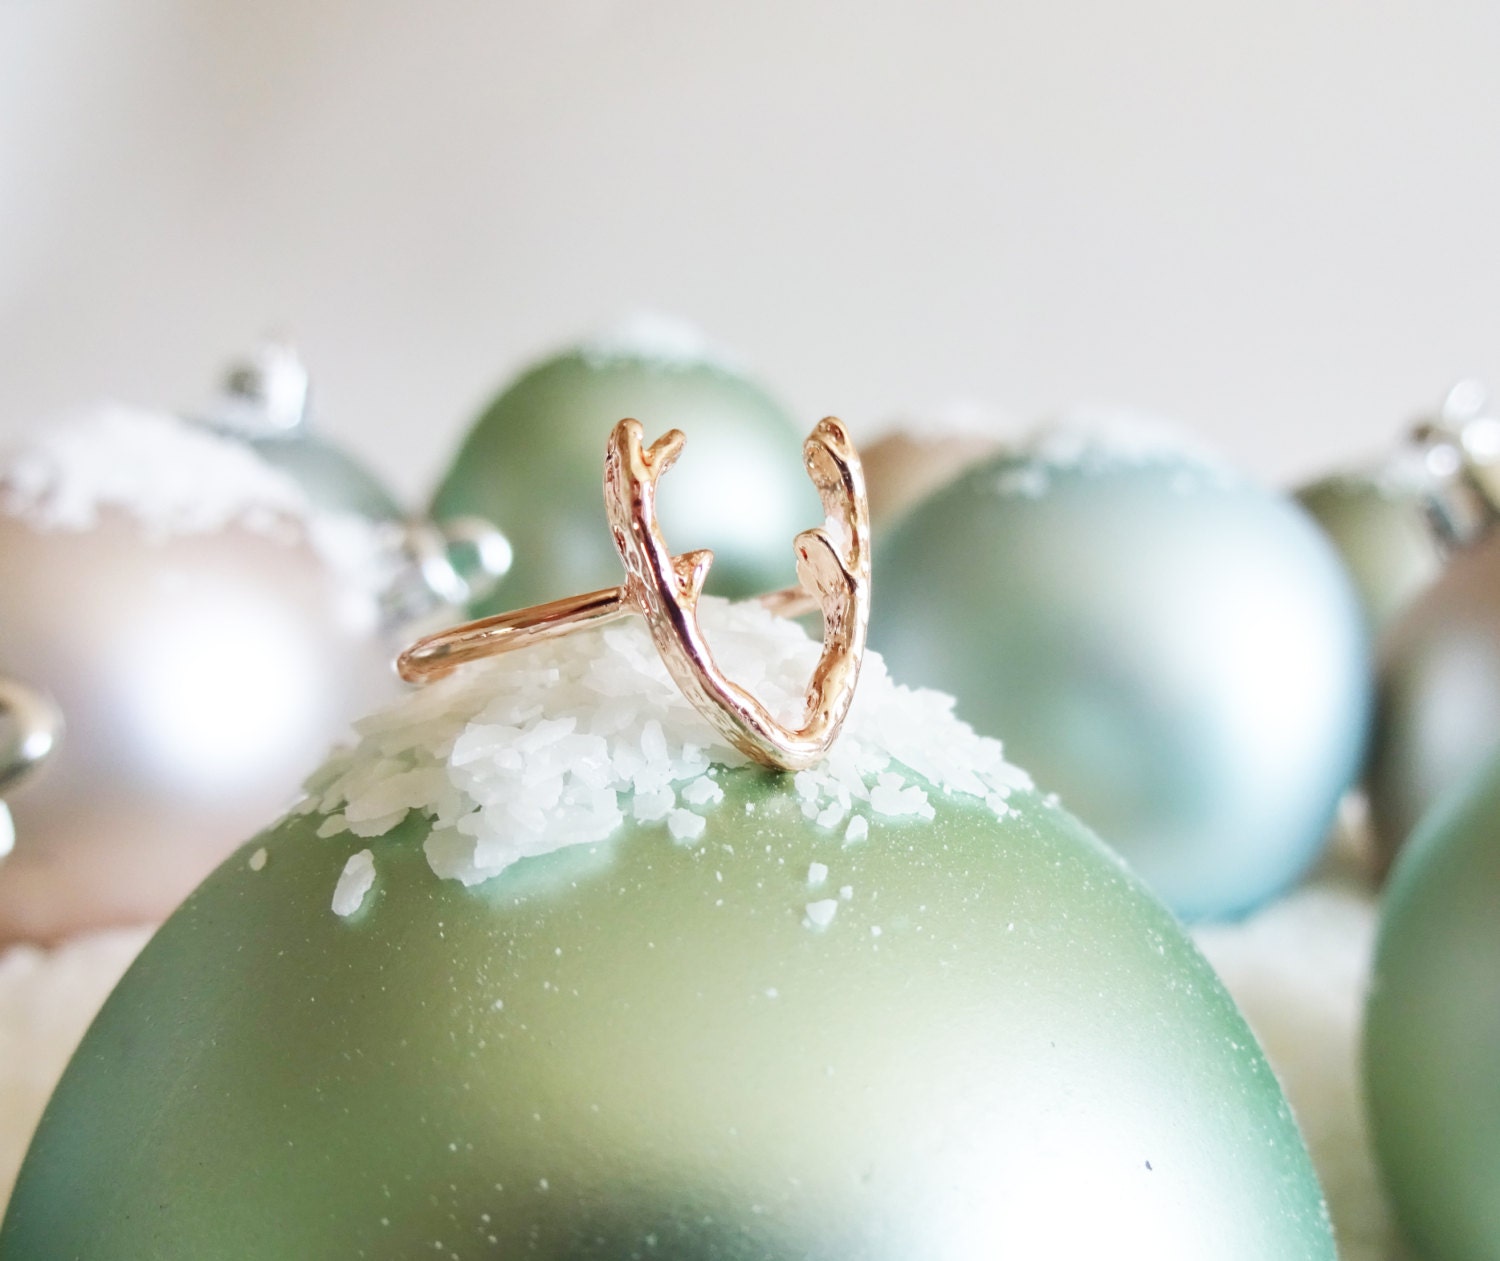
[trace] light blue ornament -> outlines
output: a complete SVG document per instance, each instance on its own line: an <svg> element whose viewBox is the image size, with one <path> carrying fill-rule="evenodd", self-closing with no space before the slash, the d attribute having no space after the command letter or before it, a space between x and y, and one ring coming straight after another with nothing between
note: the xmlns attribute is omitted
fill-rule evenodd
<svg viewBox="0 0 1500 1261"><path fill-rule="evenodd" d="M1008 752L1121 852L1182 916L1195 919L1243 914L1292 882L1311 863L1360 764L1370 707L1369 655L1361 608L1337 556L1317 527L1292 502L1169 445L1052 436L1028 453L1008 455L978 467L912 512L875 553L871 645L885 654L896 678L953 692L959 715L1005 742Z"/></svg>

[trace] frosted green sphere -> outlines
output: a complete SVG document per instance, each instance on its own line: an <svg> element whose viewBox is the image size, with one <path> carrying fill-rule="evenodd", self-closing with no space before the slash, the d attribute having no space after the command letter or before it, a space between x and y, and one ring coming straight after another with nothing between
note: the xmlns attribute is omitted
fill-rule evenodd
<svg viewBox="0 0 1500 1261"><path fill-rule="evenodd" d="M1386 890L1365 1033L1364 1072L1377 1152L1397 1214L1424 1261L1487 1261L1500 1255L1500 959L1500 765L1493 760L1447 797L1424 819L1398 861Z"/></svg>
<svg viewBox="0 0 1500 1261"><path fill-rule="evenodd" d="M1296 498L1324 530L1342 559L1357 590L1371 631L1378 633L1441 573L1443 560L1436 536L1428 523L1418 496L1395 485L1385 485L1377 478L1338 475L1324 478L1298 489Z"/></svg>
<svg viewBox="0 0 1500 1261"><path fill-rule="evenodd" d="M1335 1252L1314 1171L1276 1082L1231 999L1167 914L1073 818L1025 793L1007 818L942 798L930 823L875 822L859 845L807 823L789 778L746 769L722 772L725 797L694 844L673 843L664 824L626 824L612 840L525 860L468 890L428 869L416 816L372 843L376 882L348 919L330 911L330 892L358 839L319 839L316 815L281 824L238 851L162 927L100 1013L52 1100L29 1154L0 1237L4 1261L444 1257L818 1259L825 1261L1126 1256L1191 1261L1332 1261ZM810 921L812 899L838 904L825 928Z"/></svg>
<svg viewBox="0 0 1500 1261"><path fill-rule="evenodd" d="M1104 451L1057 463L1030 455L1006 456L979 466L911 512L876 551L870 639L898 677L954 694L959 716L1004 742L1008 753L1121 853L1181 916L1212 919L1244 913L1288 885L1311 863L1360 764L1370 703L1368 645L1358 601L1331 545L1293 503L1221 471L1169 453L1135 460Z"/></svg>
<svg viewBox="0 0 1500 1261"><path fill-rule="evenodd" d="M707 589L734 598L794 584L793 540L797 532L822 519L822 510L802 468L802 429L756 384L711 360L581 348L547 360L529 370L500 394L471 429L434 497L430 516L439 521L474 513L495 523L511 542L516 559L503 584L476 612L490 613L618 584L623 576L606 521L601 490L603 454L611 428L624 417L639 418L653 437L677 426L689 439L675 469L660 485L659 515L668 541L677 551L708 547L716 554Z"/></svg>

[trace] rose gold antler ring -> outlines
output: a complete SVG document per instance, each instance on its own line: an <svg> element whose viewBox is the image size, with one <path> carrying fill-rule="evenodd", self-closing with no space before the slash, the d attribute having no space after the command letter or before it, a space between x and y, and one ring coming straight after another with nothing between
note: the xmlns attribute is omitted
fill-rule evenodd
<svg viewBox="0 0 1500 1261"><path fill-rule="evenodd" d="M621 421L611 433L605 461L604 492L609 525L627 574L623 585L484 619L426 637L408 648L397 661L401 677L415 683L443 676L461 664L633 613L644 615L660 657L684 694L733 746L763 765L791 771L811 766L827 753L849 710L864 650L870 602L870 537L865 485L859 458L841 421L826 417L804 442L804 462L824 507L826 522L795 537L798 586L759 597L773 611L790 616L820 608L824 623L824 646L809 686L801 725L789 728L720 670L698 624L698 603L713 557L708 549L673 555L662 536L655 509L657 483L683 449L684 435L676 429L644 447L642 425L632 418Z"/></svg>

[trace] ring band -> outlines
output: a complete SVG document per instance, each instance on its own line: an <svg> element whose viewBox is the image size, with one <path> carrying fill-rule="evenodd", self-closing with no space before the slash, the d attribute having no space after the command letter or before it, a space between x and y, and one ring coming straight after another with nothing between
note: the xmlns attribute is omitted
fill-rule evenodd
<svg viewBox="0 0 1500 1261"><path fill-rule="evenodd" d="M417 685L440 678L464 663L518 649L596 625L621 621L638 611L630 604L624 587L618 586L560 599L485 618L427 636L400 654L396 665L402 680ZM818 610L817 600L798 585L755 597L756 601L778 616L797 617Z"/></svg>

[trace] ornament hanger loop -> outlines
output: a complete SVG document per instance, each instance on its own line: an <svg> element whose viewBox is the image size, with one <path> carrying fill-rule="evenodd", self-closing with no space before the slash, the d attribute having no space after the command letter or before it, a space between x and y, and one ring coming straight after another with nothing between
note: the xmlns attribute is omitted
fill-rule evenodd
<svg viewBox="0 0 1500 1261"><path fill-rule="evenodd" d="M1500 460L1500 420L1490 408L1488 390L1476 380L1463 380L1451 389L1436 417L1417 423L1409 433L1407 459L1415 459L1423 490L1424 508L1436 542L1442 551L1449 554L1474 542L1500 519L1500 505L1493 485L1494 467Z"/></svg>
<svg viewBox="0 0 1500 1261"><path fill-rule="evenodd" d="M870 604L870 544L868 508L860 460L841 421L827 417L816 426L804 444L804 462L827 515L823 525L800 533L795 540L798 586L759 597L774 612L790 616L820 608L824 623L824 647L810 682L801 723L793 728L779 721L758 700L728 678L718 666L699 625L698 604L713 557L706 548L674 556L662 535L656 512L656 485L683 448L684 435L673 429L646 447L640 422L623 419L610 435L605 462L604 491L610 530L627 574L624 584L475 622L420 639L398 658L400 676L413 683L440 677L464 663L637 612L645 617L658 652L681 691L732 745L760 764L790 771L810 766L826 754L848 714L863 655Z"/></svg>
<svg viewBox="0 0 1500 1261"><path fill-rule="evenodd" d="M9 789L52 753L63 732L63 717L55 703L48 697L11 679L0 678L0 789ZM0 856L10 847L0 844Z"/></svg>

